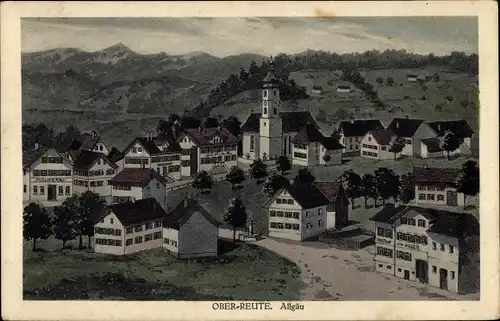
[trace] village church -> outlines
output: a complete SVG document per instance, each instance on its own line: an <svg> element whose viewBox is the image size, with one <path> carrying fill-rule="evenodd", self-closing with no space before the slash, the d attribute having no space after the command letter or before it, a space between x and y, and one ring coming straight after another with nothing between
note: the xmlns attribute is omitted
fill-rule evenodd
<svg viewBox="0 0 500 321"><path fill-rule="evenodd" d="M273 61L271 60L269 67L270 69L264 80L263 86L261 90L261 113L251 113L242 127L243 135L243 154L240 161L249 163L257 159L265 161L276 159L283 154L291 159L293 148L292 138L308 124L320 127L311 115L309 111L287 112L280 112L281 103L280 96L280 80L275 74Z"/></svg>

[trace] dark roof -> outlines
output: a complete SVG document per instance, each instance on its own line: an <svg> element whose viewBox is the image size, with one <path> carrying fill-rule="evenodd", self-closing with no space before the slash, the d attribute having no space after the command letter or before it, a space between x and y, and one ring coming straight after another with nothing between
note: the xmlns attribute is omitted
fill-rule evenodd
<svg viewBox="0 0 500 321"><path fill-rule="evenodd" d="M467 122L464 120L455 120L453 121L441 121L429 122L428 124L440 137L445 135L447 131L450 131L461 138L472 137L474 132Z"/></svg>
<svg viewBox="0 0 500 321"><path fill-rule="evenodd" d="M370 220L380 222L391 224L395 222L400 217L412 210L424 216L430 221L430 225L427 231L430 232L442 234L454 237L457 237L465 235L479 235L479 223L473 215L466 213L458 213L434 209L434 208L410 206L395 206L390 204L385 206L382 210L375 214Z"/></svg>
<svg viewBox="0 0 500 321"><path fill-rule="evenodd" d="M309 111L299 111L297 112L281 112L280 116L282 119L282 128L283 132L298 132L308 123L318 124L317 123L312 116ZM260 121L261 113L252 113L247 119L245 123L243 124L242 129L243 132L259 132L260 125Z"/></svg>
<svg viewBox="0 0 500 321"><path fill-rule="evenodd" d="M183 200L171 211L165 217L163 221L163 227L172 228L178 230L184 223L188 221L191 216L197 211L211 223L216 226L220 226L220 222L215 219L210 213L194 199L189 199L187 200Z"/></svg>
<svg viewBox="0 0 500 321"><path fill-rule="evenodd" d="M336 87L339 89L351 89L351 86L345 85L340 85Z"/></svg>
<svg viewBox="0 0 500 321"><path fill-rule="evenodd" d="M376 142L380 145L389 145L395 135L391 130L381 129L380 130L370 131Z"/></svg>
<svg viewBox="0 0 500 321"><path fill-rule="evenodd" d="M263 88L278 88L280 83L280 82L279 78L275 75L274 68L274 63L272 60L269 65L269 70L268 74L264 77L263 82Z"/></svg>
<svg viewBox="0 0 500 321"><path fill-rule="evenodd" d="M322 144L327 150L331 150L342 149L345 147L339 143L335 138L323 135L319 129L315 124L309 123L300 130L298 134L293 137L292 142L294 143L307 144L311 142L317 142Z"/></svg>
<svg viewBox="0 0 500 321"><path fill-rule="evenodd" d="M108 154L108 159L114 162L116 162L123 159L124 158L124 154L115 147L112 147L112 148Z"/></svg>
<svg viewBox="0 0 500 321"><path fill-rule="evenodd" d="M26 168L30 166L40 158L43 154L49 150L49 148L42 146L39 145L37 149L36 150L34 144L27 149L28 150L23 151L22 159L23 163L23 168Z"/></svg>
<svg viewBox="0 0 500 321"><path fill-rule="evenodd" d="M321 206L330 204L330 202L327 198L315 184L311 183L306 183L296 181L291 184L285 184L282 189L276 192L276 194L265 203L263 207L268 207L281 192L284 189L297 201L302 208L307 209Z"/></svg>
<svg viewBox="0 0 500 321"><path fill-rule="evenodd" d="M363 120L341 121L339 128L343 133L344 137L354 137L363 136L369 131L380 129L384 128L380 120L374 119L369 120Z"/></svg>
<svg viewBox="0 0 500 321"><path fill-rule="evenodd" d="M394 118L386 129L393 131L398 137L412 137L424 121L424 120L420 119L400 118Z"/></svg>
<svg viewBox="0 0 500 321"><path fill-rule="evenodd" d="M315 90L322 90L322 86L316 85L314 85L313 88Z"/></svg>
<svg viewBox="0 0 500 321"><path fill-rule="evenodd" d="M432 153L434 152L438 152L443 150L440 145L441 143L439 138L425 138L427 139L422 139L421 142L427 147L427 151Z"/></svg>
<svg viewBox="0 0 500 321"><path fill-rule="evenodd" d="M186 133L194 142L198 146L216 145L223 144L236 144L239 140L225 128L221 127L214 127L216 128L196 129L187 129ZM221 139L221 143L212 143L212 139L217 136Z"/></svg>
<svg viewBox="0 0 500 321"><path fill-rule="evenodd" d="M438 183L455 184L460 175L461 170L456 168L421 168L413 167L413 182L418 184L419 183Z"/></svg>
<svg viewBox="0 0 500 321"><path fill-rule="evenodd" d="M167 215L162 207L155 198L147 198L131 202L127 202L111 205L108 207L111 212L115 214L120 221L124 226L128 226L148 221L157 220L161 220Z"/></svg>
<svg viewBox="0 0 500 321"><path fill-rule="evenodd" d="M124 154L137 143L137 142L141 144L144 148L150 155L166 153L176 153L182 151L178 143L172 139L163 138L157 137L136 137L124 150ZM158 147L162 145L167 142L168 146L167 150L162 150Z"/></svg>
<svg viewBox="0 0 500 321"><path fill-rule="evenodd" d="M100 136L97 134L98 133L94 131L89 133L84 133L82 134L81 145L79 148L84 149L91 150L95 147L96 143L100 140Z"/></svg>
<svg viewBox="0 0 500 321"><path fill-rule="evenodd" d="M125 168L111 179L109 181L110 183L121 184L139 185L144 186L148 184L155 177L160 183L166 184L173 179L168 177L164 177L157 173L154 169L148 168Z"/></svg>
<svg viewBox="0 0 500 321"><path fill-rule="evenodd" d="M78 140L73 140L73 141L68 148L68 150L76 150L80 149L81 145L82 147L82 142Z"/></svg>
<svg viewBox="0 0 500 321"><path fill-rule="evenodd" d="M74 160L74 168L78 170L86 170L91 168L98 159L102 159L108 163L112 167L116 169L118 167L115 163L110 160L102 153L95 152L86 150L79 150L75 151L69 151Z"/></svg>
<svg viewBox="0 0 500 321"><path fill-rule="evenodd" d="M345 197L345 192L341 182L314 182L314 184L322 193L330 203L335 204L336 201L339 195L339 193Z"/></svg>
<svg viewBox="0 0 500 321"><path fill-rule="evenodd" d="M407 74L407 77L419 77L415 74Z"/></svg>

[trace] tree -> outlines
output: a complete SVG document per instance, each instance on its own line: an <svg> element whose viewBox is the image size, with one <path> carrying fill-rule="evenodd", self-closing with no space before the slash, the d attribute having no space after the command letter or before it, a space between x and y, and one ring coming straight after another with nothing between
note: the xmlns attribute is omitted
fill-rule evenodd
<svg viewBox="0 0 500 321"><path fill-rule="evenodd" d="M180 119L180 123L181 122L183 128L188 129L194 129L199 128L201 124L199 120L193 117L189 116L185 116Z"/></svg>
<svg viewBox="0 0 500 321"><path fill-rule="evenodd" d="M466 205L466 200L467 196L474 196L478 194L480 189L479 178L479 165L474 161L470 160L465 162L462 166L462 172L459 177L457 185L457 191L464 194L464 208Z"/></svg>
<svg viewBox="0 0 500 321"><path fill-rule="evenodd" d="M394 79L392 77L388 77L386 80L387 87L388 86L392 86L394 83Z"/></svg>
<svg viewBox="0 0 500 321"><path fill-rule="evenodd" d="M344 172L340 178L346 188L346 192L351 201L351 204L353 210L354 208L354 200L362 195L361 177L356 173L352 170L347 170L349 171Z"/></svg>
<svg viewBox="0 0 500 321"><path fill-rule="evenodd" d="M193 187L198 189L203 193L206 189L210 190L212 186L213 182L212 178L207 171L202 171L198 173L197 174L192 184Z"/></svg>
<svg viewBox="0 0 500 321"><path fill-rule="evenodd" d="M379 84L383 84L384 81L382 77L381 78L380 76L376 78L376 82Z"/></svg>
<svg viewBox="0 0 500 321"><path fill-rule="evenodd" d="M229 117L223 121L222 126L225 128L232 134L236 137L240 137L239 136L241 133L241 123L238 119L238 118L234 116L231 116Z"/></svg>
<svg viewBox="0 0 500 321"><path fill-rule="evenodd" d="M329 154L325 154L323 157L324 162L327 163L331 160L331 156Z"/></svg>
<svg viewBox="0 0 500 321"><path fill-rule="evenodd" d="M214 117L210 116L206 118L205 119L203 123L203 127L206 128L214 128L218 126L219 126L218 120Z"/></svg>
<svg viewBox="0 0 500 321"><path fill-rule="evenodd" d="M310 171L306 168L301 168L301 170L300 168L296 177L295 176L294 182L309 183L311 183L315 181L315 178Z"/></svg>
<svg viewBox="0 0 500 321"><path fill-rule="evenodd" d="M172 123L166 120L163 120L163 119L159 121L157 128L157 132L158 136L165 137L169 137L173 136L173 132Z"/></svg>
<svg viewBox="0 0 500 321"><path fill-rule="evenodd" d="M375 178L372 174L366 173L368 174L363 175L362 179L361 188L365 201L365 209L367 206L367 199L369 198L373 198L374 200L374 205L376 208L378 196L378 193L375 182Z"/></svg>
<svg viewBox="0 0 500 321"><path fill-rule="evenodd" d="M234 187L234 185L242 183L245 179L245 176L244 171L240 168L236 166L232 166L228 174L226 176L226 180L231 183L232 187L233 189Z"/></svg>
<svg viewBox="0 0 500 321"><path fill-rule="evenodd" d="M267 170L267 165L261 160L259 159L254 161L251 165L250 170L250 176L255 179L256 179L258 184L260 179L265 177L268 175Z"/></svg>
<svg viewBox="0 0 500 321"><path fill-rule="evenodd" d="M67 241L72 240L76 237L75 223L72 218L72 214L71 209L64 205L54 207L54 213L55 217L52 223L53 225L53 230L55 238L61 240L63 244L62 245L62 249L64 249Z"/></svg>
<svg viewBox="0 0 500 321"><path fill-rule="evenodd" d="M245 206L240 198L233 198L231 201L229 206L224 214L223 219L226 223L232 226L233 230L233 242L237 241L236 240L236 228L245 226L247 222L248 215L247 215Z"/></svg>
<svg viewBox="0 0 500 321"><path fill-rule="evenodd" d="M281 175L275 174L272 175L272 176L267 179L263 186L263 189L266 194L270 197L274 195L277 191L287 184L290 184L289 180L285 177Z"/></svg>
<svg viewBox="0 0 500 321"><path fill-rule="evenodd" d="M399 191L400 182L399 180L399 176L394 173L392 169L385 168L381 167L375 171L375 183L378 195L382 198L384 206L386 200L392 197L395 199L397 198Z"/></svg>
<svg viewBox="0 0 500 321"><path fill-rule="evenodd" d="M282 175L291 169L291 165L290 161L286 156L282 155L281 157L280 155L276 161L277 166L277 170L281 172Z"/></svg>
<svg viewBox="0 0 500 321"><path fill-rule="evenodd" d="M79 212L78 219L80 226L78 230L81 233L79 242L81 249L82 244L81 239L81 235L84 235L88 237L88 246L90 249L91 243L91 238L94 234L94 224L95 220L103 211L105 209L106 203L99 195L91 191L87 191L81 195L78 199L78 204Z"/></svg>
<svg viewBox="0 0 500 321"><path fill-rule="evenodd" d="M52 234L51 225L51 221L48 213L45 208L41 207L35 203L31 203L24 208L23 221L23 235L24 239L33 241L33 245L32 250L36 252L36 243L38 239L46 239Z"/></svg>
<svg viewBox="0 0 500 321"><path fill-rule="evenodd" d="M392 143L388 151L394 153L394 160L396 160L397 156L397 154L401 152L403 149L405 145L404 141L402 139L398 138Z"/></svg>
<svg viewBox="0 0 500 321"><path fill-rule="evenodd" d="M440 81L440 77L438 73L434 73L432 76L432 78L434 82L438 82Z"/></svg>
<svg viewBox="0 0 500 321"><path fill-rule="evenodd" d="M399 198L400 201L406 204L415 198L415 185L412 179L412 175L413 174L409 173L408 174L404 174L401 176L401 180Z"/></svg>
<svg viewBox="0 0 500 321"><path fill-rule="evenodd" d="M445 135L443 142L442 148L447 152L447 159L450 159L450 152L457 150L460 146L462 142L462 140L457 135L450 131L448 131Z"/></svg>

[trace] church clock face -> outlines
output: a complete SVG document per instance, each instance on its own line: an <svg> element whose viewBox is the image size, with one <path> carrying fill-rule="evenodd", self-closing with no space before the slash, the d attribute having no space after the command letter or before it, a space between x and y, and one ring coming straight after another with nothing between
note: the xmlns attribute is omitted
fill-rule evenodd
<svg viewBox="0 0 500 321"><path fill-rule="evenodd" d="M267 106L267 101L264 101L264 106Z"/></svg>

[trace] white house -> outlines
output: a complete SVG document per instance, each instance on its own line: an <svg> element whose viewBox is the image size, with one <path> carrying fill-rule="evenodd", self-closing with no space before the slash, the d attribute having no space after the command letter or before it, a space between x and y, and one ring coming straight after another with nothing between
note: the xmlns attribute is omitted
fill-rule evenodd
<svg viewBox="0 0 500 321"><path fill-rule="evenodd" d="M181 180L181 149L177 142L167 138L155 137L151 133L144 137L136 137L123 151L123 164L124 168L151 168L155 170L164 177L168 177L177 180Z"/></svg>
<svg viewBox="0 0 500 321"><path fill-rule="evenodd" d="M365 120L356 120L352 119L348 121L342 121L339 126L338 130L340 135L339 143L345 147L344 149L344 153L357 152L361 150L361 141L367 132L384 128L380 120L375 119Z"/></svg>
<svg viewBox="0 0 500 321"><path fill-rule="evenodd" d="M70 158L73 162L73 183L74 193L81 194L87 191L91 191L98 194L103 197L111 197L111 186L108 181L115 176L118 170L118 166L107 158L103 153L95 152L81 149L70 151Z"/></svg>
<svg viewBox="0 0 500 321"><path fill-rule="evenodd" d="M242 126L243 138L242 144L243 150L243 156L239 160L244 163L250 163L258 159L265 161L277 159L278 157L283 155L291 158L292 152L292 139L306 124L311 123L317 124L310 112L301 111L295 112L281 112L280 109L281 102L279 90L280 80L275 76L273 63L271 60L269 73L264 79L264 83L261 93L261 113L255 113L253 111Z"/></svg>
<svg viewBox="0 0 500 321"><path fill-rule="evenodd" d="M413 168L413 181L415 184L415 203L418 204L444 205L449 206L464 206L465 198L463 193L457 192L457 184L460 174L460 169L450 168Z"/></svg>
<svg viewBox="0 0 500 321"><path fill-rule="evenodd" d="M73 163L63 155L52 148L47 148L36 143L23 153L23 201L38 202L45 204L50 204L56 202L62 202L73 194Z"/></svg>
<svg viewBox="0 0 500 321"><path fill-rule="evenodd" d="M339 228L346 225L348 220L348 211L347 206L348 202L343 189L341 183L327 182L323 182L319 184L309 184L296 182L292 184L287 184L275 193L263 206L268 211L269 217L269 236L300 241L318 236L323 233L329 228Z"/></svg>
<svg viewBox="0 0 500 321"><path fill-rule="evenodd" d="M126 202L109 206L105 211L98 219L94 226L94 252L99 253L118 255L125 255L148 249L161 248L162 244L162 234L163 230L162 223L166 213L160 204L153 198L147 198L138 200L134 202Z"/></svg>
<svg viewBox="0 0 500 321"><path fill-rule="evenodd" d="M420 157L422 153L421 148L422 144L420 140L425 139L438 137L437 136L436 132L426 123L421 119L411 119L407 117L403 118L394 118L389 125L387 129L394 133L398 138L404 141L405 145L401 153L403 155Z"/></svg>
<svg viewBox="0 0 500 321"><path fill-rule="evenodd" d="M194 199L184 199L171 211L165 217L163 221L163 249L169 254L181 259L217 256L218 252L217 242L218 238L218 228L220 223L211 215Z"/></svg>
<svg viewBox="0 0 500 321"><path fill-rule="evenodd" d="M376 236L375 268L377 272L390 274L400 278L417 281L457 293L461 293L473 290L477 287L470 283L479 282L479 263L478 259L479 247L479 223L472 215L442 211L430 208L387 205L370 219L375 222Z"/></svg>
<svg viewBox="0 0 500 321"><path fill-rule="evenodd" d="M321 95L323 93L323 89L322 86L316 85L314 85L311 90L312 94Z"/></svg>
<svg viewBox="0 0 500 321"><path fill-rule="evenodd" d="M446 121L441 121L429 122L428 124L437 135L437 140L423 142L426 150L421 151L421 158L446 156L447 152L443 151L441 156L435 144L439 141L439 148L442 148L445 138L448 132L455 134L462 142L459 147L455 151L451 151L449 155L461 155L468 156L472 154L471 145L471 139L474 132L467 122L464 120L450 120ZM435 150L434 154L431 150Z"/></svg>
<svg viewBox="0 0 500 321"><path fill-rule="evenodd" d="M329 165L338 165L342 164L343 146L333 137L324 136L316 125L311 123L306 125L292 140L292 163L297 165L304 166Z"/></svg>
<svg viewBox="0 0 500 321"><path fill-rule="evenodd" d="M70 147L70 150L76 150L80 149L90 151L98 152L103 154L108 155L110 150L96 131L94 130L87 133L83 133L81 139L76 139L78 140L73 141Z"/></svg>
<svg viewBox="0 0 500 321"><path fill-rule="evenodd" d="M337 93L350 93L351 91L351 87L347 85L340 85L338 86L337 87Z"/></svg>
<svg viewBox="0 0 500 321"><path fill-rule="evenodd" d="M363 157L375 159L379 160L392 159L396 159L400 157L401 153L396 153L396 155L390 151L392 145L395 141L397 137L392 131L388 130L380 129L381 130L370 131L364 136L361 142L361 151L360 155Z"/></svg>
<svg viewBox="0 0 500 321"><path fill-rule="evenodd" d="M237 165L237 149L238 139L225 128L217 127L218 128L196 129L186 129L177 139L181 149L181 172L182 176L193 176L202 171L213 172L218 169L223 169L227 173L230 168Z"/></svg>
<svg viewBox="0 0 500 321"><path fill-rule="evenodd" d="M134 201L149 198L155 198L159 204L165 208L167 208L167 195L166 186L169 182L173 182L172 178L162 176L154 170L150 168L126 168L111 179L109 181L112 187L111 195L112 197L112 203L118 203Z"/></svg>
<svg viewBox="0 0 500 321"><path fill-rule="evenodd" d="M408 74L407 77L407 81L410 82L417 82L418 80L418 75L414 74Z"/></svg>

